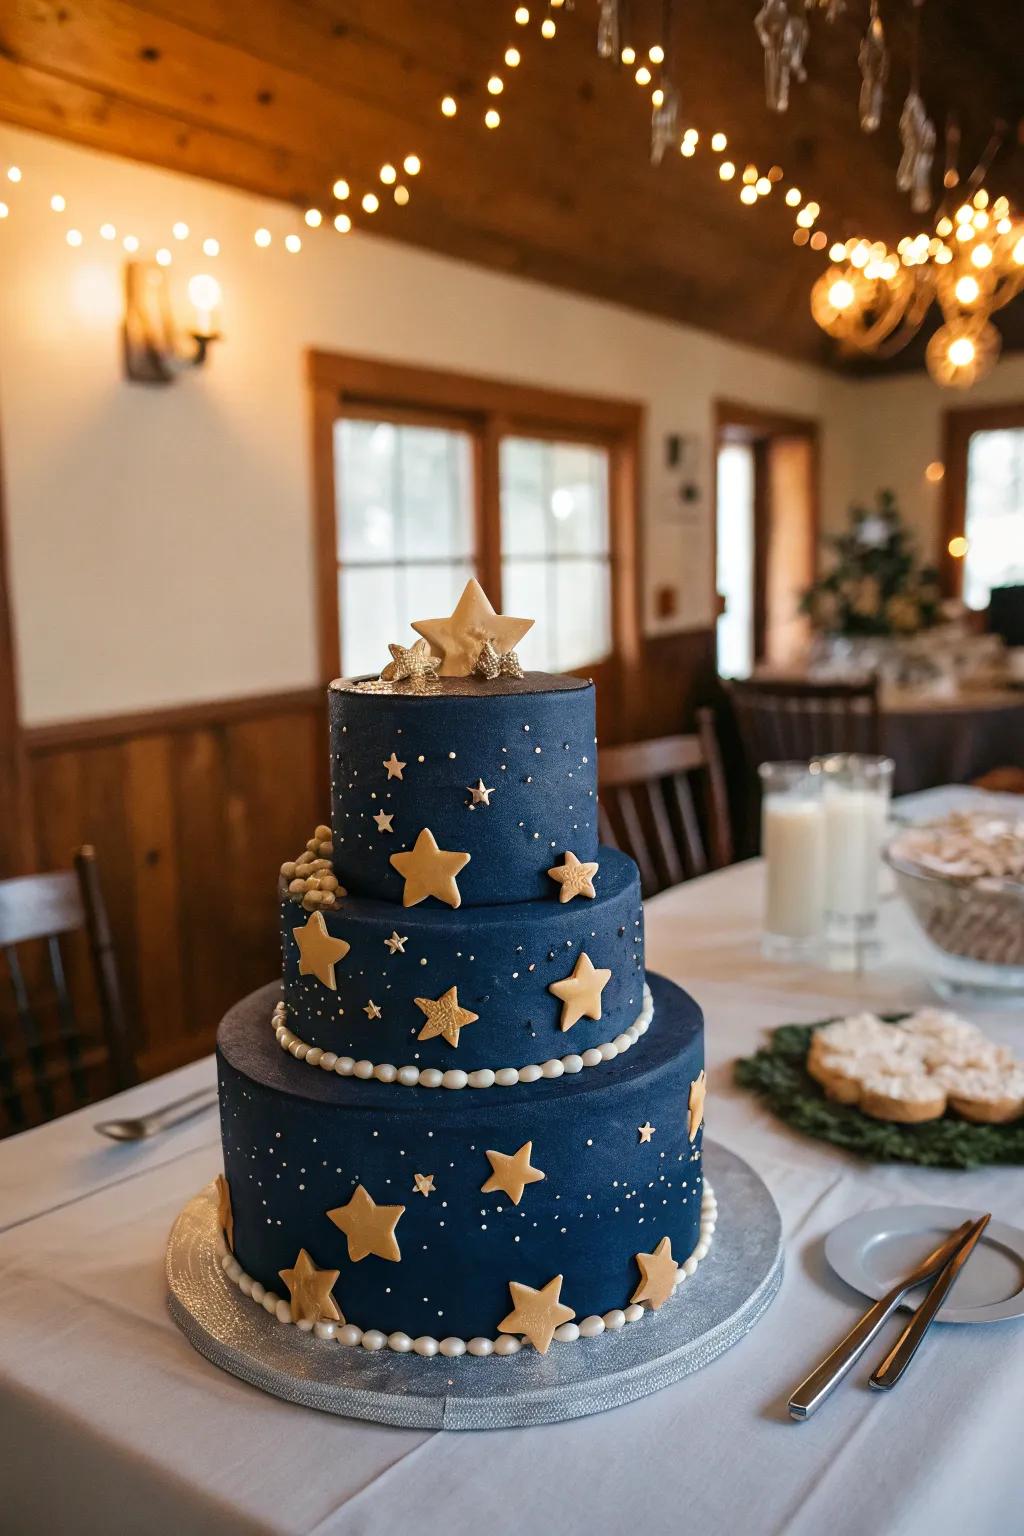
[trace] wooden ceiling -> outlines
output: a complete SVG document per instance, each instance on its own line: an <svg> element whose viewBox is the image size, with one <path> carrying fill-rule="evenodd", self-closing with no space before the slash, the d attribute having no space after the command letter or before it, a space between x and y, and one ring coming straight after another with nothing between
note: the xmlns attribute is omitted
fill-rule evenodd
<svg viewBox="0 0 1024 1536"><path fill-rule="evenodd" d="M596 0L557 10L556 38L543 42L537 26L547 6L532 0L530 26L514 25L512 0L5 0L0 15L0 118L92 146L295 203L332 209L331 184L342 175L359 191L377 183L378 167L414 151L424 164L405 209L384 197L372 227L390 237L686 322L790 356L833 363L836 353L810 320L807 293L825 258L792 245L793 216L778 193L751 209L719 181L706 138L721 128L736 164L782 165L787 179L819 202L829 239L856 233L891 240L920 226L895 186L899 108L909 79L910 0L881 0L893 57L885 122L871 138L857 128L858 47L868 0L851 0L835 25L812 12L807 84L793 87L790 112L774 117L764 105L762 52L752 24L759 0L679 0L677 79L683 96L683 123L701 131L702 145L692 161L671 153L659 169L649 165L649 105L630 76L595 55ZM1017 130L1024 113L1024 44L1017 0L930 0L923 13L922 87L936 122L955 109L962 127L964 172L980 157L997 118L1009 126L989 185L1024 205L1024 161ZM631 35L644 48L660 38L661 0L631 0ZM998 319L1009 346L1024 346L1024 319L1012 306ZM487 96L486 79L497 69L507 86L497 103ZM438 102L448 92L461 102L456 119L442 119ZM514 71L500 63L511 42L521 49L523 63ZM482 125L487 105L498 105L503 121L495 132ZM918 362L920 345L901 360Z"/></svg>

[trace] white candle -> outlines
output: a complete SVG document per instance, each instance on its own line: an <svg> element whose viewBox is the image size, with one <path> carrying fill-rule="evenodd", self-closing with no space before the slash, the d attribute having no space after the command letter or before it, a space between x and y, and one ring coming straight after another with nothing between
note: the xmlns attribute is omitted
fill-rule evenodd
<svg viewBox="0 0 1024 1536"><path fill-rule="evenodd" d="M886 817L887 797L884 791L828 784L824 794L825 858L825 902L828 913L847 918L871 916L877 911L880 856Z"/></svg>
<svg viewBox="0 0 1024 1536"><path fill-rule="evenodd" d="M783 794L766 794L762 803L762 848L766 864L765 928L768 934L809 940L818 933L822 924L824 887L824 818L819 800Z"/></svg>

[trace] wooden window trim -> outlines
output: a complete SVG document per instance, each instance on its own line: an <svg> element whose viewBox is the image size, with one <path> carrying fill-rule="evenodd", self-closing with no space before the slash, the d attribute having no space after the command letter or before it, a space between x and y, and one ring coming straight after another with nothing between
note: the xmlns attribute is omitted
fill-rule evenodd
<svg viewBox="0 0 1024 1536"><path fill-rule="evenodd" d="M388 419L472 430L475 451L477 576L497 608L501 607L500 492L499 451L501 438L511 433L544 438L566 438L606 448L609 455L610 564L612 573L612 650L619 698L626 698L624 678L634 675L641 653L640 467L645 408L636 403L524 385L491 378L311 350L306 359L312 406L313 524L319 675L325 685L336 676L340 651L337 576L333 427L339 413L362 417L386 412Z"/></svg>
<svg viewBox="0 0 1024 1536"><path fill-rule="evenodd" d="M945 411L943 422L943 458L944 468L939 571L943 592L950 597L961 598L963 590L964 559L955 559L949 552L949 543L955 537L963 536L966 524L968 454L970 438L977 432L1006 429L1024 429L1024 400L1001 405L952 409Z"/></svg>

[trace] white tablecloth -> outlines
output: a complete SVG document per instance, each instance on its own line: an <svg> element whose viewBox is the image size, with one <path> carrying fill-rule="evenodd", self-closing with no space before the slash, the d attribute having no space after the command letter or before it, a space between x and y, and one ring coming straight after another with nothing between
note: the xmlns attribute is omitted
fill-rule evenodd
<svg viewBox="0 0 1024 1536"><path fill-rule="evenodd" d="M139 1147L102 1145L92 1130L96 1107L0 1144L0 1526L3 1532L215 1532L390 1533L412 1528L418 1536L595 1536L634 1529L646 1536L866 1536L996 1536L1024 1530L1024 1324L939 1328L893 1395L869 1393L865 1365L812 1421L798 1426L784 1412L789 1389L849 1326L862 1303L825 1268L821 1243L831 1228L854 1212L893 1202L940 1201L993 1210L1002 1219L1024 1224L1024 1174L1019 1168L962 1173L872 1166L792 1134L732 1083L732 1061L753 1049L766 1027L864 1005L891 1008L929 999L904 915L894 902L884 906L887 943L879 968L863 979L771 964L758 955L761 867L749 863L677 889L648 904L648 964L692 989L706 1012L710 1134L758 1168L783 1212L787 1267L781 1293L753 1333L704 1372L628 1408L569 1424L477 1435L404 1431L339 1420L276 1401L223 1374L194 1354L170 1321L164 1304L163 1249L176 1210L221 1166L214 1114ZM214 1079L208 1059L111 1100L103 1111L135 1113ZM993 1035L1024 1049L1019 1017L977 1015Z"/></svg>

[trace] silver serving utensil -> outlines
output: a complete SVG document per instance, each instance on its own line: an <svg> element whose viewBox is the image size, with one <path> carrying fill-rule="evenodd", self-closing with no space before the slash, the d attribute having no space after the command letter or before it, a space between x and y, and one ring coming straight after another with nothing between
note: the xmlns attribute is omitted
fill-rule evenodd
<svg viewBox="0 0 1024 1536"><path fill-rule="evenodd" d="M946 1263L894 1346L870 1379L870 1387L879 1390L891 1390L902 1377L942 1304L974 1250L990 1219L991 1213L987 1213L974 1223L967 1237Z"/></svg>
<svg viewBox="0 0 1024 1536"><path fill-rule="evenodd" d="M814 1413L842 1380L867 1348L908 1291L936 1275L964 1243L972 1229L972 1222L966 1221L925 1257L913 1271L870 1307L844 1338L826 1358L794 1391L788 1405L790 1416L799 1421L806 1420Z"/></svg>
<svg viewBox="0 0 1024 1536"><path fill-rule="evenodd" d="M99 1133L117 1141L135 1141L145 1139L182 1122L216 1105L218 1101L218 1091L216 1087L203 1089L160 1107L145 1115L134 1118L119 1118L96 1123L94 1128Z"/></svg>

